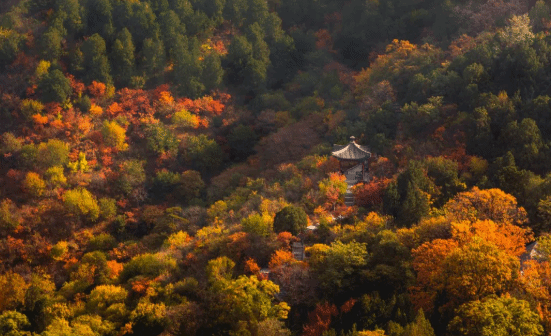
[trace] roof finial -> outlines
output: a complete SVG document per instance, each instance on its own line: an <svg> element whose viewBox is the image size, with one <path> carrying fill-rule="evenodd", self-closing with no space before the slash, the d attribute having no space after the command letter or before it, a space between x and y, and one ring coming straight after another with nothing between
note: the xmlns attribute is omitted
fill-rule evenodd
<svg viewBox="0 0 551 336"><path fill-rule="evenodd" d="M350 140L351 143L355 142L355 138L356 137L352 136L351 135Z"/></svg>

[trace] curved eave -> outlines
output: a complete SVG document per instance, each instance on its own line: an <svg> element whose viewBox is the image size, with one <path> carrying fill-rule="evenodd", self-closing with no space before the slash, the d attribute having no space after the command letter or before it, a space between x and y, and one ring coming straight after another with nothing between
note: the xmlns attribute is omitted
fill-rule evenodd
<svg viewBox="0 0 551 336"><path fill-rule="evenodd" d="M332 156L333 156L341 160L364 160L370 158L371 154L366 148L357 144L353 142L343 148L332 152Z"/></svg>

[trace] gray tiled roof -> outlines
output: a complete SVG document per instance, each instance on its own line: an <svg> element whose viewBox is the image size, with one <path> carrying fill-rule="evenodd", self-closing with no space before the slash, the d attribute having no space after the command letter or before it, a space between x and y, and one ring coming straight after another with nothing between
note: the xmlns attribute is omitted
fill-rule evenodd
<svg viewBox="0 0 551 336"><path fill-rule="evenodd" d="M353 137L351 137L352 141L346 146L334 145L334 150L332 153L333 156L339 159L350 160L361 160L369 158L371 154L369 150L366 146L363 146L356 144Z"/></svg>

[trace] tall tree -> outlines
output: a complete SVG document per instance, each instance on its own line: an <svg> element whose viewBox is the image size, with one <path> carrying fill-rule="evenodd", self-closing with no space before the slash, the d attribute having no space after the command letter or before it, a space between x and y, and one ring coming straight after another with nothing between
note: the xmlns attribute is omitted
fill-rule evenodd
<svg viewBox="0 0 551 336"><path fill-rule="evenodd" d="M112 49L112 54L111 59L115 82L123 86L127 86L130 84L131 80L135 73L135 55L134 57L135 48L133 43L131 34L127 28L124 28L118 35L118 37L113 44Z"/></svg>
<svg viewBox="0 0 551 336"><path fill-rule="evenodd" d="M112 78L110 72L110 67L107 55L105 40L98 34L94 34L85 41L82 47L84 58L84 72L85 80L88 84L95 80L107 84L112 84Z"/></svg>

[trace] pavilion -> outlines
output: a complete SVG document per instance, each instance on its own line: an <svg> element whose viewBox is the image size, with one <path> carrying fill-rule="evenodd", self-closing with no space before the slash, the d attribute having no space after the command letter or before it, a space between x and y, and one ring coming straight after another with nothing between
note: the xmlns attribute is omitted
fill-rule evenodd
<svg viewBox="0 0 551 336"><path fill-rule="evenodd" d="M347 180L363 181L367 181L366 177L366 164L372 154L366 146L358 145L355 141L355 137L351 135L350 142L346 145L333 145L332 155L339 160L339 166L341 173L343 169L342 163L360 162L352 168L347 169L344 173L347 177ZM353 174L352 178L349 177L350 174ZM359 170L361 165L361 171Z"/></svg>

